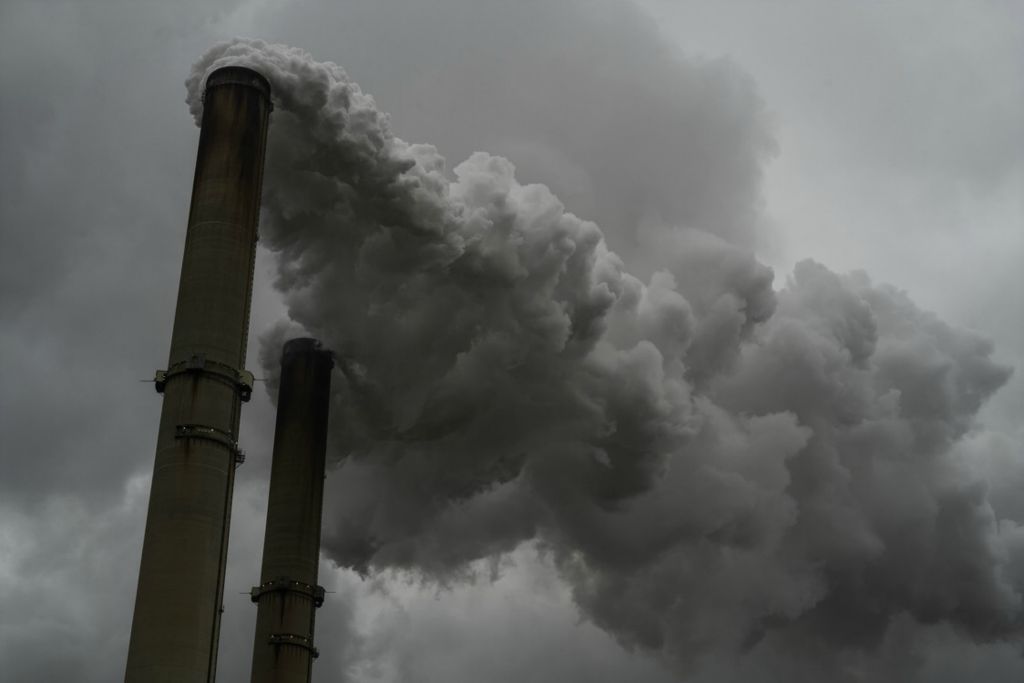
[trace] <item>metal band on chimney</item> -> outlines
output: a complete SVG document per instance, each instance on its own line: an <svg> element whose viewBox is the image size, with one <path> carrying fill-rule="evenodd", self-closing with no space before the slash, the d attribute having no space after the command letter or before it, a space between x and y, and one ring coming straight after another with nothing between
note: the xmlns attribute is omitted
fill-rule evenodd
<svg viewBox="0 0 1024 683"><path fill-rule="evenodd" d="M313 644L312 640L306 637L300 635L287 633L276 633L270 635L268 641L270 645L288 645L301 648L310 652L311 657L316 660L319 656L319 651Z"/></svg>
<svg viewBox="0 0 1024 683"><path fill-rule="evenodd" d="M238 394L241 401L248 402L251 397L254 381L254 375L249 370L240 370L225 364L214 361L208 360L201 354L196 354L187 360L176 363L165 370L156 371L154 382L157 393L163 393L169 380L179 375L202 375L231 386Z"/></svg>
<svg viewBox="0 0 1024 683"><path fill-rule="evenodd" d="M257 604L263 595L276 592L291 593L299 594L310 598L316 608L323 606L326 590L321 586L281 577L253 587L250 592L252 602Z"/></svg>
<svg viewBox="0 0 1024 683"><path fill-rule="evenodd" d="M239 447L237 442L231 434L207 425L187 424L176 425L175 432L175 439L200 439L214 442L227 448L234 459L236 466L243 464L245 460L245 454Z"/></svg>

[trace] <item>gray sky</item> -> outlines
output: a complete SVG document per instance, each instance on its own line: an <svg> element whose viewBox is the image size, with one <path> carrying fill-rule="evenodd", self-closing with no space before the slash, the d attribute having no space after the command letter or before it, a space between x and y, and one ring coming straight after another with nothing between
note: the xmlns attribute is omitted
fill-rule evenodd
<svg viewBox="0 0 1024 683"><path fill-rule="evenodd" d="M123 672L159 404L147 380L166 359L198 132L187 110L182 84L194 61L213 43L241 34L287 43L339 64L392 115L392 129L405 140L435 143L452 167L478 149L508 156L523 182L545 182L574 213L602 224L610 244L644 276L658 266L643 244L646 227L664 222L707 230L754 249L782 286L799 260L810 257L839 272L861 269L906 291L920 306L994 340L996 358L1019 369L981 414L988 428L969 435L963 448L990 477L990 498L1000 518L1024 524L1024 511L1011 493L1024 483L1019 417L1024 407L1020 258L1024 255L1024 17L1017 3L673 3L612 3L369 2L19 2L0 5L0 444L0 679L15 681L115 681ZM642 648L627 649L578 611L570 589L528 543L503 559L473 565L478 577L444 590L389 573L368 581L324 562L321 583L335 591L318 615L316 681L668 681L670 666ZM220 665L221 680L243 680L248 671L254 610L245 594L257 577L274 409L259 390L244 412L241 442L249 456L236 488ZM1012 681L1024 675L1019 642L973 645L949 628L896 625L875 651L843 662L845 680ZM691 672L693 680L795 680L811 675L757 654L738 659L712 655ZM283 304L271 286L271 257L260 252L249 366L258 367L257 336L282 315ZM912 650L914 670L899 655Z"/></svg>

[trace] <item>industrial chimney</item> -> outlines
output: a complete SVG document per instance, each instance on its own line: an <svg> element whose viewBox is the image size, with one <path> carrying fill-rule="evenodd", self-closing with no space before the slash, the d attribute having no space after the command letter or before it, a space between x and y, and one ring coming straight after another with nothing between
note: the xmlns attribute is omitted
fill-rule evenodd
<svg viewBox="0 0 1024 683"><path fill-rule="evenodd" d="M251 395L252 375L244 369L265 147L271 103L269 82L249 68L233 66L215 70L207 80L195 174L169 359L167 369L156 373L156 389L164 395L125 680L131 683L211 683L215 676L230 513L236 466L243 460L237 442L241 402Z"/></svg>
<svg viewBox="0 0 1024 683"><path fill-rule="evenodd" d="M317 583L331 372L333 365L332 354L313 339L299 338L288 341L283 348L267 516L260 585L253 588L251 594L258 607L251 679L253 683L308 683L311 679L313 659L318 655L313 643L315 611L323 602L324 591Z"/></svg>

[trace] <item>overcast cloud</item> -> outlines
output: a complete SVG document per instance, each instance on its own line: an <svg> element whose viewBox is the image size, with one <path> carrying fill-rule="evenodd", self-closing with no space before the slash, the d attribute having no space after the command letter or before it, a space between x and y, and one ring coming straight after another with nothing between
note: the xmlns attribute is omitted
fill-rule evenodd
<svg viewBox="0 0 1024 683"><path fill-rule="evenodd" d="M182 82L210 46L239 34L290 44L340 65L391 115L390 128L400 139L435 145L451 171L478 149L513 162L515 182L495 160L480 156L462 170L463 202L487 214L496 182L532 217L554 197L519 193L518 184L543 183L579 221L571 234L591 246L592 220L621 261L620 291L637 291L636 309L619 303L606 319L608 348L597 365L613 379L654 368L653 353L681 362L689 395L665 399L702 417L705 431L684 431L686 464L710 458L725 476L717 485L614 468L611 477L556 474L527 463L527 477L470 469L439 483L460 500L486 476L516 482L470 499L467 515L393 506L388 495L360 501L357 490L400 493L403 483L370 456L338 469L328 481L327 554L343 564L378 568L368 580L325 560L322 581L333 592L318 616L316 681L669 681L685 670L689 680L1016 681L1024 677L1020 640L1024 547L1021 333L1024 114L1022 13L1015 3L894 4L581 2L372 1L277 3L6 2L0 9L0 666L3 681L117 680L123 672L159 401L146 379L165 362L198 132L185 104ZM243 416L242 444L250 455L236 488L220 678L241 681L248 675L254 609L244 593L257 578L273 412L265 392L257 392ZM423 442L466 417L465 402L480 390L469 375L448 377L427 363L422 374L387 386L406 402L392 423ZM287 313L314 327L315 309L274 291L275 259L260 252L249 367L259 367L258 338ZM281 250L282 210L309 189L281 174L267 190L267 244ZM658 383L651 374L623 398L590 367L585 377L609 411L635 411ZM516 415L537 439L564 439L568 425L525 412ZM419 392L436 384L453 412L430 415ZM872 467L848 469L841 492L827 465L848 464L864 452ZM503 333L526 321L510 302L510 318L489 317L484 325ZM617 500L636 500L620 518L605 519L597 509ZM346 415L367 444L380 420ZM727 572L712 551L720 545L744 557ZM536 387L564 360L540 355ZM817 511L786 527L794 499ZM410 566L446 584L421 583L394 569ZM346 339L345 316L316 333ZM572 288L553 294L586 312ZM355 513L377 506L372 528ZM370 530L377 546L352 543ZM656 430L659 445L680 435ZM551 487L567 477L579 490ZM271 125L289 129L282 110Z"/></svg>

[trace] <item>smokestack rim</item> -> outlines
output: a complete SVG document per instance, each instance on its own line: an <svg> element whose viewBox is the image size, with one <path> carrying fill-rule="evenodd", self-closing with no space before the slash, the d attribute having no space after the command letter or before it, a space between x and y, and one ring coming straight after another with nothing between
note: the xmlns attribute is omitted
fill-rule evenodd
<svg viewBox="0 0 1024 683"><path fill-rule="evenodd" d="M204 93L215 87L227 85L239 85L256 89L269 101L271 97L271 87L269 81L260 73L252 68L240 65L230 65L215 69L207 76Z"/></svg>
<svg viewBox="0 0 1024 683"><path fill-rule="evenodd" d="M315 338L307 337L298 337L290 339L284 343L282 350L282 362L287 358L295 355L310 354L322 354L330 358L333 366L333 352L324 348L321 342Z"/></svg>

